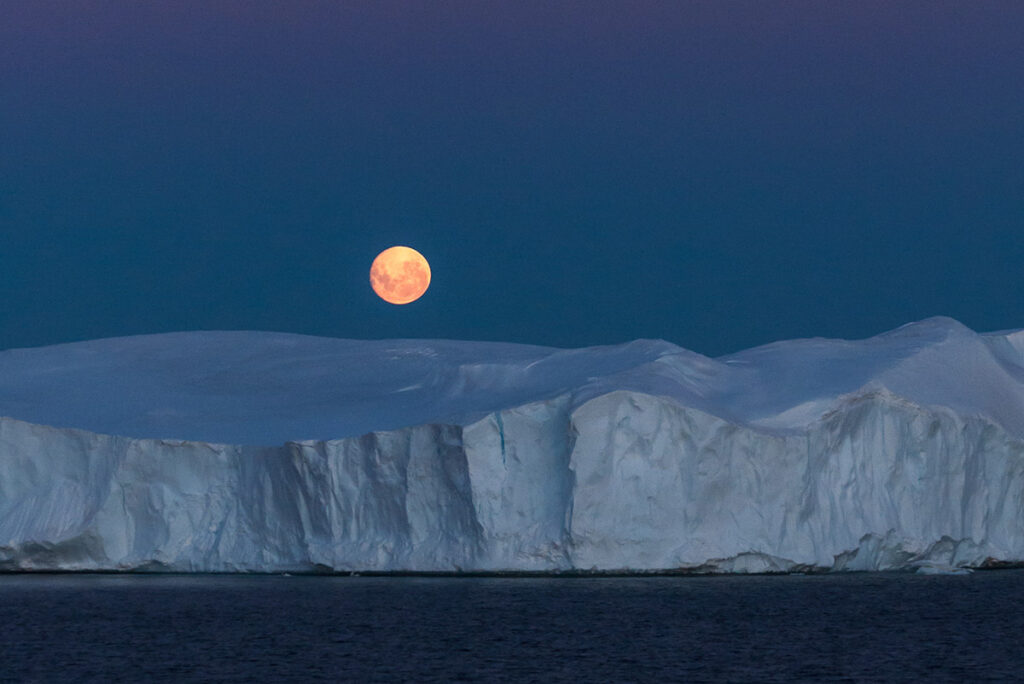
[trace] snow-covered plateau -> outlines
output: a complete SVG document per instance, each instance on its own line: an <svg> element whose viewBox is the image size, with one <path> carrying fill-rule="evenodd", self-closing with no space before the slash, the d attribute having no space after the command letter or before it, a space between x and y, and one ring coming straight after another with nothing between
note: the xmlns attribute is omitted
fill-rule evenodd
<svg viewBox="0 0 1024 684"><path fill-rule="evenodd" d="M354 341L258 332L193 332L118 338L0 353L0 570L333 571L632 571L764 572L907 569L936 573L1024 560L1024 331L978 334L949 318L933 318L861 341L806 339L781 342L714 359L657 340L571 351L511 344L420 340Z"/></svg>

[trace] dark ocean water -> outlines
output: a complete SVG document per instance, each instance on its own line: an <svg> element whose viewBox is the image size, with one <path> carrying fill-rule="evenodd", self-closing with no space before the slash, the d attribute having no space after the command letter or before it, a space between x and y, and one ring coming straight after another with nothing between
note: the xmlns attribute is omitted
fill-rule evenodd
<svg viewBox="0 0 1024 684"><path fill-rule="evenodd" d="M226 576L0 575L0 679L7 681L445 681L507 680L528 681L1001 681L1024 678L1024 571L991 571L962 576L871 574L829 576L588 578L469 578Z"/></svg>

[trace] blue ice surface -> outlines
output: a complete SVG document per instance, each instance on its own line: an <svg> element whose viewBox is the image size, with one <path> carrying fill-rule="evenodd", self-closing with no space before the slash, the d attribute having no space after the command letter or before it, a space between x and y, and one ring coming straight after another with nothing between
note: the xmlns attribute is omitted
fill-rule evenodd
<svg viewBox="0 0 1024 684"><path fill-rule="evenodd" d="M778 432L794 430L818 418L851 393L886 390L920 404L947 406L957 411L987 416L1013 433L1024 436L1024 331L977 334L953 319L926 319L865 340L804 339L779 342L713 359L659 340L641 340L619 345L568 350L507 343L434 340L345 340L280 333L236 331L186 332L116 338L0 352L0 415L34 423L136 437L269 445L298 440L333 439L427 423L467 424L491 413L566 394L574 405L615 390L655 394L740 424Z"/></svg>

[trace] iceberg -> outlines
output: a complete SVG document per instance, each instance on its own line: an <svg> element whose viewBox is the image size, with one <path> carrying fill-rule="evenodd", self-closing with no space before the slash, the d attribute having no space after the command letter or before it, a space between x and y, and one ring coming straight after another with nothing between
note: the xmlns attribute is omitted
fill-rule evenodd
<svg viewBox="0 0 1024 684"><path fill-rule="evenodd" d="M805 339L780 342L713 359L658 340L572 350L499 343L417 340L354 341L262 332L189 332L119 338L0 352L0 571L347 572L778 572L898 570L944 573L1024 562L1024 330L978 334L950 318L931 318L864 340Z"/></svg>

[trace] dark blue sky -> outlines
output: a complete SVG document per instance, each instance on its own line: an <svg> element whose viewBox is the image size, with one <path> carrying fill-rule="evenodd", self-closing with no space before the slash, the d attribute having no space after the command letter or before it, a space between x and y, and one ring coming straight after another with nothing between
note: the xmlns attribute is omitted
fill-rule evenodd
<svg viewBox="0 0 1024 684"><path fill-rule="evenodd" d="M0 349L127 334L197 329L262 329L356 338L408 337L502 340L564 346L616 343L639 337L660 337L709 355L799 336L864 337L928 315L949 315L980 331L1024 326L1024 2L437 2L52 2L0 3ZM431 261L435 279L425 298L404 308L387 305L371 294L366 272L377 251L394 244L412 245Z"/></svg>

